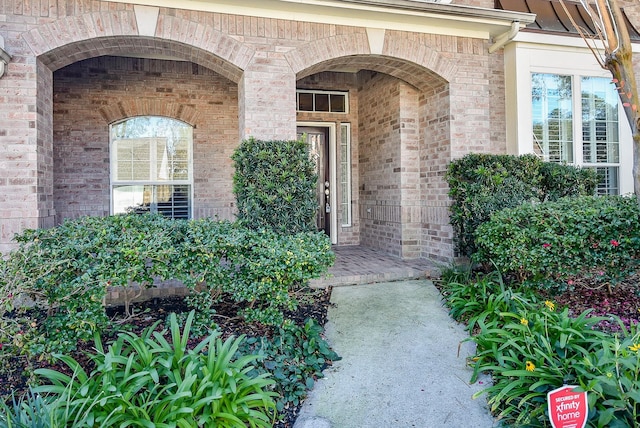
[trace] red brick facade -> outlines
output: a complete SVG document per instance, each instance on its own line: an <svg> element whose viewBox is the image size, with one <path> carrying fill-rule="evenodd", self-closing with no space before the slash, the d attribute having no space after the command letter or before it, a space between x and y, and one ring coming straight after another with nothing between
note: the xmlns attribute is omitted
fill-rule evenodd
<svg viewBox="0 0 640 428"><path fill-rule="evenodd" d="M323 122L336 127L348 122L351 131L352 225L336 229L338 244L362 244L407 258L422 257L448 261L453 255L452 231L448 221L448 200L445 173L449 161L470 152L505 152L505 79L502 53L489 54L490 38L509 29L513 15L491 15L489 24L473 23L469 35L459 37L458 29L431 31L426 23L422 29L409 18L398 18L387 10L370 12L371 20L390 15L389 28L367 28L347 11L333 10L340 23L323 23L320 19L294 20L284 17L254 16L217 12L213 1L209 11L136 5L122 2L75 0L46 1L6 0L0 3L0 34L4 39L4 49L12 58L0 83L0 251L11 250L13 235L26 228L51 226L69 217L110 214L109 125L122 119L142 115L167 116L193 125L194 217L215 216L232 219L234 210L231 154L241 139L251 136L263 139L295 139L297 122ZM349 91L349 113L296 113L296 89ZM494 1L453 1L490 9ZM463 19L451 11L447 22ZM340 144L339 131L333 144Z"/></svg>

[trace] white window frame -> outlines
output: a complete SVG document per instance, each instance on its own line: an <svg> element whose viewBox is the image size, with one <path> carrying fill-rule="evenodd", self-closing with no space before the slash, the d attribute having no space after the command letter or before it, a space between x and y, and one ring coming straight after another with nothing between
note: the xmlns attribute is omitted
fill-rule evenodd
<svg viewBox="0 0 640 428"><path fill-rule="evenodd" d="M112 216L115 212L114 200L113 195L114 187L121 186L162 186L169 185L174 186L185 185L189 186L189 201L188 218L193 219L194 201L193 157L193 127L187 123L173 118L168 118L150 115L144 117L159 117L163 119L169 119L184 124L190 128L189 147L187 163L188 167L187 179L183 180L117 180L117 163L114 159L115 153L114 147L116 139L114 139L112 130L114 126L131 119L135 119L135 117L131 117L112 123L109 127L109 146L110 168L110 213ZM157 155L155 148L150 154L151 170L157 169ZM161 137L143 137L139 138L151 141ZM157 148L156 143L150 146Z"/></svg>
<svg viewBox="0 0 640 428"><path fill-rule="evenodd" d="M601 68L592 54L581 39L524 32L520 32L515 41L506 46L504 54L505 67L507 140L507 153L512 154L534 153L534 145L532 129L532 86L531 77L532 73L556 74L573 76L573 124L574 166L598 167L613 166L606 163L598 164L583 164L582 142L581 97L580 92L576 92L576 79L585 76L611 78L611 73ZM630 128L620 102L618 99L619 147L620 164L614 165L619 167L619 194L629 194L633 192L633 142ZM634 51L640 50L640 46L634 46Z"/></svg>

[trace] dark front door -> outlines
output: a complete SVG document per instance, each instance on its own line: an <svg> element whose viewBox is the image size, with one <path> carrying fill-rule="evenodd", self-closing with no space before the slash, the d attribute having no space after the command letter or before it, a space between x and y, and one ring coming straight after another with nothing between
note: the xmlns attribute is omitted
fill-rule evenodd
<svg viewBox="0 0 640 428"><path fill-rule="evenodd" d="M309 148L309 154L316 166L316 171L318 178L316 189L318 204L317 217L316 219L318 230L324 230L326 234L330 236L331 210L330 201L331 183L329 163L329 141L328 128L318 127L298 127L298 138L304 136Z"/></svg>

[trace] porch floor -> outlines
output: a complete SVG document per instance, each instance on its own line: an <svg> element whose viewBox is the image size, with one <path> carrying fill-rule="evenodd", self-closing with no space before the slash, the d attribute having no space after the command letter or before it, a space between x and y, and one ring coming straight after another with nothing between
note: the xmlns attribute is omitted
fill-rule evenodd
<svg viewBox="0 0 640 428"><path fill-rule="evenodd" d="M398 257L387 254L380 250L359 246L334 246L333 250L336 256L335 262L326 275L321 278L310 281L310 286L314 288L323 288L331 286L362 284L410 279L425 279L437 274L438 268L433 262L423 259L404 260Z"/></svg>

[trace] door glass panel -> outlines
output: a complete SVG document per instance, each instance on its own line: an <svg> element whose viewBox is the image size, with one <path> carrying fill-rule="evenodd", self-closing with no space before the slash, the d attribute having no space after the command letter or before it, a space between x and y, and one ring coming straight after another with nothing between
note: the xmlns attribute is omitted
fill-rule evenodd
<svg viewBox="0 0 640 428"><path fill-rule="evenodd" d="M316 186L316 193L318 205L316 220L318 230L323 230L330 235L330 212L331 208L329 203L331 190L328 184L330 183L328 159L328 141L325 132L316 128L299 128L298 138L304 137L308 145L310 158L314 164L316 173L318 178Z"/></svg>
<svg viewBox="0 0 640 428"><path fill-rule="evenodd" d="M320 133L307 133L307 140L309 147L310 155L316 166L316 172L318 177L317 186L317 197L318 203L317 226L319 231L325 229L325 215L326 209L325 200L326 200L324 192L325 188L324 184L326 179L325 174L324 161L325 163L324 144L324 134Z"/></svg>

